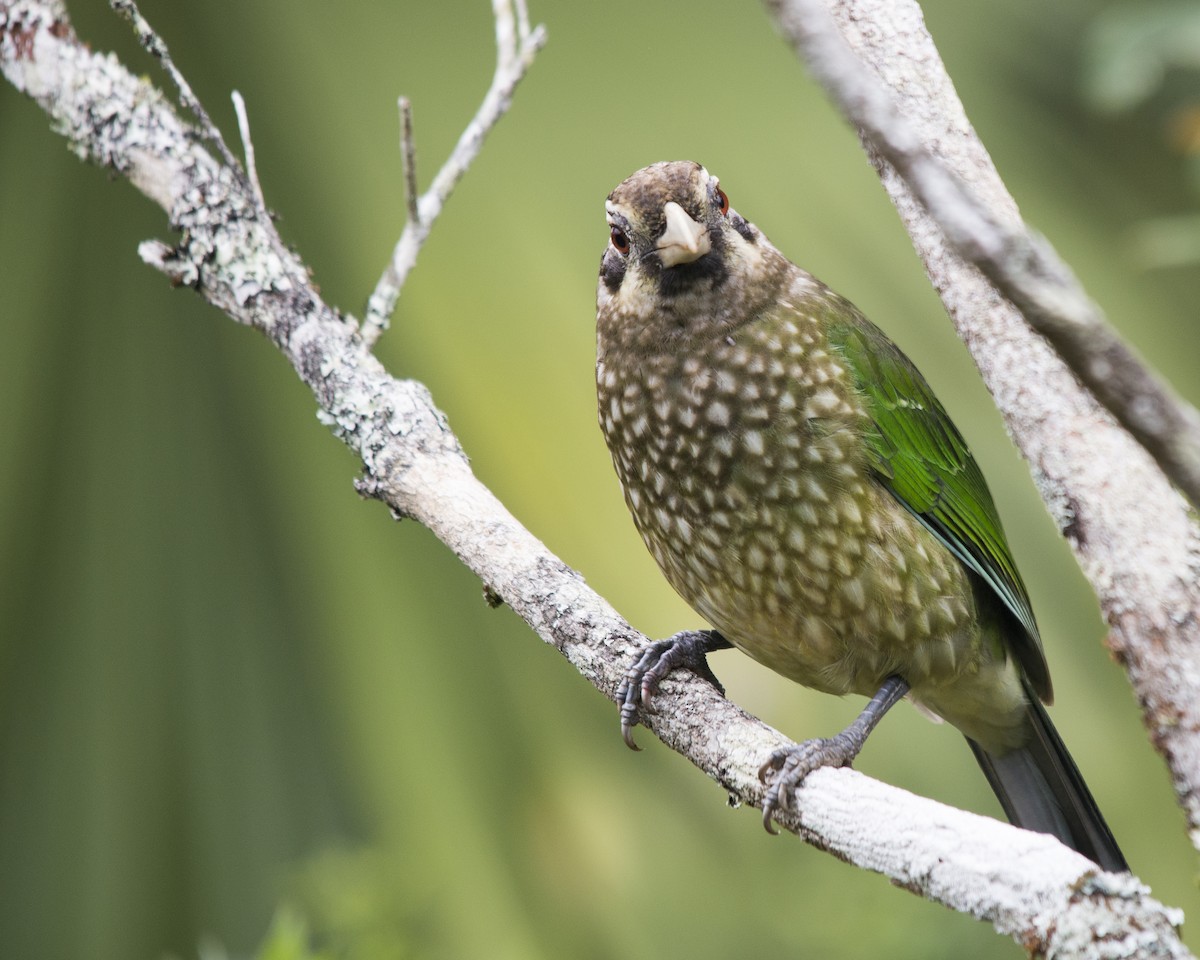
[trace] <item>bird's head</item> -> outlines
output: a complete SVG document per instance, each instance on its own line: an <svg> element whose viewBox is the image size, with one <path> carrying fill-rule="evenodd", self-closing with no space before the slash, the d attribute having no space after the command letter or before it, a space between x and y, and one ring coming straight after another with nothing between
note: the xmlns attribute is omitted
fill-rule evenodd
<svg viewBox="0 0 1200 960"><path fill-rule="evenodd" d="M696 162L660 162L639 170L616 187L605 202L610 241L601 261L597 300L599 319L640 340L662 342L684 336L722 334L748 320L760 302L775 295L790 265L754 226L739 215L732 207L717 178Z"/></svg>

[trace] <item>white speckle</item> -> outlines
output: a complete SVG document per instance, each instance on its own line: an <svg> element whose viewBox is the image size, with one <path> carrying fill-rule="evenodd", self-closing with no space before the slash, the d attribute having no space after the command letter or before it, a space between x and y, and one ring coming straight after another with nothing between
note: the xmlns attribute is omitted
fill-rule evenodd
<svg viewBox="0 0 1200 960"><path fill-rule="evenodd" d="M833 639L825 623L817 617L810 616L803 621L802 628L806 647L818 655L831 652L833 647Z"/></svg>
<svg viewBox="0 0 1200 960"><path fill-rule="evenodd" d="M744 447L749 454L755 456L760 456L764 454L765 450L764 441L761 432L754 430L748 430L743 434L742 441Z"/></svg>
<svg viewBox="0 0 1200 960"><path fill-rule="evenodd" d="M719 370L716 374L716 385L719 392L725 394L734 394L737 390L737 380L731 373L726 370Z"/></svg>
<svg viewBox="0 0 1200 960"><path fill-rule="evenodd" d="M685 407L679 410L678 417L681 426L687 429L691 429L695 424L697 420L697 414L695 409L691 407Z"/></svg>
<svg viewBox="0 0 1200 960"><path fill-rule="evenodd" d="M807 495L817 502L824 503L829 503L829 497L826 491L813 476L806 476L804 480Z"/></svg>
<svg viewBox="0 0 1200 960"><path fill-rule="evenodd" d="M780 412L788 412L796 408L796 400L794 396L791 392L786 392L779 397L778 404Z"/></svg>
<svg viewBox="0 0 1200 960"><path fill-rule="evenodd" d="M730 420L730 409L723 403L718 401L710 404L706 411L706 416L709 421L714 424L721 427L728 427Z"/></svg>
<svg viewBox="0 0 1200 960"><path fill-rule="evenodd" d="M688 521L681 517L677 517L676 522L676 529L677 535L681 538L684 543L689 545L692 543L693 535L692 527Z"/></svg>
<svg viewBox="0 0 1200 960"><path fill-rule="evenodd" d="M841 405L841 400L835 392L827 387L815 392L805 404L804 413L805 418L812 419L827 416L837 410Z"/></svg>
<svg viewBox="0 0 1200 960"><path fill-rule="evenodd" d="M654 415L661 421L665 421L668 417L670 412L670 402L665 399L655 400L653 407Z"/></svg>
<svg viewBox="0 0 1200 960"><path fill-rule="evenodd" d="M766 568L767 562L767 556L764 550L756 544L750 546L746 553L746 561L751 570L760 573Z"/></svg>
<svg viewBox="0 0 1200 960"><path fill-rule="evenodd" d="M631 425L630 429L634 438L639 438L644 435L648 427L648 421L645 415L640 415Z"/></svg>
<svg viewBox="0 0 1200 960"><path fill-rule="evenodd" d="M732 457L734 450L734 444L733 435L724 433L717 436L714 442L714 446L717 452L726 459Z"/></svg>
<svg viewBox="0 0 1200 960"><path fill-rule="evenodd" d="M634 489L628 489L628 496L630 504L634 511L636 511L640 508L642 500L641 496L638 490Z"/></svg>
<svg viewBox="0 0 1200 960"><path fill-rule="evenodd" d="M670 530L671 516L663 507L655 507L654 512L655 520L660 528L666 530Z"/></svg>
<svg viewBox="0 0 1200 960"><path fill-rule="evenodd" d="M858 504L852 498L844 498L841 507L842 514L846 521L855 525L862 525L863 518Z"/></svg>
<svg viewBox="0 0 1200 960"><path fill-rule="evenodd" d="M802 522L810 526L816 526L818 522L818 516L814 506L810 502L804 501L796 505L796 511L798 516Z"/></svg>
<svg viewBox="0 0 1200 960"><path fill-rule="evenodd" d="M806 555L809 561L817 570L826 571L830 570L831 560L830 555L826 549L822 547L815 547Z"/></svg>
<svg viewBox="0 0 1200 960"><path fill-rule="evenodd" d="M855 609L860 610L864 609L866 605L866 599L864 587L860 580L855 578L843 581L841 588L841 593L846 599Z"/></svg>

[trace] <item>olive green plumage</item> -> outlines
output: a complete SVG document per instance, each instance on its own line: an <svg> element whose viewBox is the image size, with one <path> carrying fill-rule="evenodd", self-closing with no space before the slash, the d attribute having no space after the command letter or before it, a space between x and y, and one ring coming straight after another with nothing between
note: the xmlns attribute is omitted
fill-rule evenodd
<svg viewBox="0 0 1200 960"><path fill-rule="evenodd" d="M790 262L731 207L714 177L696 163L664 163L639 171L615 188L606 205L612 240L602 259L598 291L596 372L600 423L637 528L671 584L725 639L765 665L806 686L837 694L874 695L889 676L903 678L912 700L966 733L1011 818L1054 834L1115 869L1123 865L1091 798L1036 701L1052 697L1049 677L1034 617L986 484L963 439L912 362L851 304ZM1101 838L1090 845L1074 836L1089 829ZM1060 822L1097 819L1085 829Z"/></svg>

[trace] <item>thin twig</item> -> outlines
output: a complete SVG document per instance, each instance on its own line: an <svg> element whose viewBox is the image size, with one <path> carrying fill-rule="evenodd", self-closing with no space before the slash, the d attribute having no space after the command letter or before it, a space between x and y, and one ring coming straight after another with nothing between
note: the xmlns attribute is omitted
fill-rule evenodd
<svg viewBox="0 0 1200 960"><path fill-rule="evenodd" d="M242 140L245 159L245 169L259 209L263 214L267 215L265 200L257 172L254 148L251 137L247 112L245 102L239 91L233 90L231 96L237 117L240 135Z"/></svg>
<svg viewBox="0 0 1200 960"><path fill-rule="evenodd" d="M1017 215L1001 218L917 139L885 87L863 67L838 30L824 0L766 0L781 28L816 76L866 138L903 177L959 255L976 266L1054 348L1084 384L1153 457L1170 479L1200 508L1200 414L1147 366L1115 330L1047 240L1029 229Z"/></svg>
<svg viewBox="0 0 1200 960"><path fill-rule="evenodd" d="M420 217L418 204L419 198L417 183L415 160L415 147L413 131L412 105L408 97L402 95L398 100L401 128L401 148L404 178L405 194L409 222L420 225Z"/></svg>
<svg viewBox="0 0 1200 960"><path fill-rule="evenodd" d="M234 171L240 171L240 167L218 128L213 122L185 78L175 65L165 41L153 28L141 13L134 0L110 0L111 8L126 18L131 25L140 44L153 56L158 59L178 89L181 104L199 121L203 135L216 145L227 165Z"/></svg>
<svg viewBox="0 0 1200 960"><path fill-rule="evenodd" d="M543 25L530 29L523 3L512 0L492 0L496 28L497 60L492 82L476 114L465 129L450 156L435 176L428 189L416 202L417 217L410 216L393 251L392 256L368 302L360 333L363 349L370 350L388 325L406 279L413 267L432 226L455 187L479 153L486 136L510 107L514 91L547 39Z"/></svg>

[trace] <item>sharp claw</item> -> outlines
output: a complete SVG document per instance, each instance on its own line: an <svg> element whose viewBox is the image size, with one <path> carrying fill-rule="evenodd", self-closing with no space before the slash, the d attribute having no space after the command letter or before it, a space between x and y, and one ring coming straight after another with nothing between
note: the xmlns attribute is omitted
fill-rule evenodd
<svg viewBox="0 0 1200 960"><path fill-rule="evenodd" d="M636 706L626 703L621 707L621 731L623 740L630 749L640 752L640 748L633 739L633 728L636 724Z"/></svg>
<svg viewBox="0 0 1200 960"><path fill-rule="evenodd" d="M636 662L627 670L616 691L616 699L620 706L621 730L624 741L632 750L641 750L634 741L632 731L639 721L639 715L651 712L651 702L658 691L661 681L672 671L680 666L690 667L714 684L724 694L723 690L704 658L705 652L730 646L728 642L715 633L708 631L701 634L684 632L666 640L658 641L645 648Z"/></svg>

